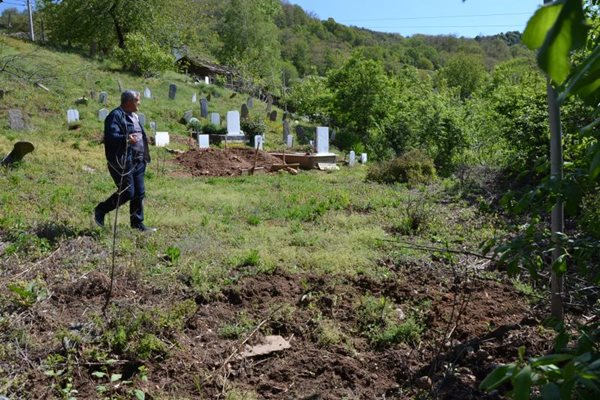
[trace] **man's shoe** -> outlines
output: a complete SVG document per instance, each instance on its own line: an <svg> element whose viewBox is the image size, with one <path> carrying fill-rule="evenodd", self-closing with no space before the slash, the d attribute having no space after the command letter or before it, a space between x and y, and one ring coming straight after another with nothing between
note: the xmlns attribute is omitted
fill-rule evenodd
<svg viewBox="0 0 600 400"><path fill-rule="evenodd" d="M135 229L141 232L156 232L157 230L157 229L152 227L148 227L143 224L139 224L137 225L132 225L132 229Z"/></svg>
<svg viewBox="0 0 600 400"><path fill-rule="evenodd" d="M94 210L94 221L98 227L104 228L105 226L104 217L105 219L105 213L104 213L96 208Z"/></svg>

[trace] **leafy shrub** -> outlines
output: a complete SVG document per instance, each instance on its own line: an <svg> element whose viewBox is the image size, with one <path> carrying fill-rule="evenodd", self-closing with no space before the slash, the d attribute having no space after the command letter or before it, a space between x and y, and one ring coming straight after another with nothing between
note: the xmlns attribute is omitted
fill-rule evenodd
<svg viewBox="0 0 600 400"><path fill-rule="evenodd" d="M264 121L258 117L254 117L256 118L246 119L242 120L240 125L242 130L246 136L250 141L251 144L253 144L253 140L255 136L264 134L266 130L266 125Z"/></svg>
<svg viewBox="0 0 600 400"><path fill-rule="evenodd" d="M435 167L432 159L422 152L418 150L412 150L389 161L371 166L367 174L367 180L370 180L382 183L407 183L411 185L422 183L427 183L433 180L436 175Z"/></svg>
<svg viewBox="0 0 600 400"><path fill-rule="evenodd" d="M223 135L227 133L227 128L225 127L220 127L216 125L209 123L202 125L200 130L202 134L211 135Z"/></svg>
<svg viewBox="0 0 600 400"><path fill-rule="evenodd" d="M169 53L165 51L157 44L148 40L144 35L137 33L131 33L126 36L126 46L124 49L116 48L114 52L115 56L123 65L127 69L142 76L147 77L155 76L173 67L174 63L174 59Z"/></svg>

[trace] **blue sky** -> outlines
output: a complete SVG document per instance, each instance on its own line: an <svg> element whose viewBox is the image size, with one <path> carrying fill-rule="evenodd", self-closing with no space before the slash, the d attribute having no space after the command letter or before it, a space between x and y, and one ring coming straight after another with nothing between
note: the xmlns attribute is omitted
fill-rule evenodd
<svg viewBox="0 0 600 400"><path fill-rule="evenodd" d="M312 11L321 19L333 18L339 23L367 28L375 31L392 32L407 36L419 33L434 35L449 34L458 36L473 37L481 34L487 35L516 30L522 32L528 20L538 7L543 4L543 0L468 0L464 2L459 0L300 0L288 0L293 4L299 5L306 11Z"/></svg>
<svg viewBox="0 0 600 400"><path fill-rule="evenodd" d="M468 0L464 2L459 0L300 0L288 0L292 3L300 5L304 10L316 13L320 19L334 18L339 23L367 28L378 31L399 33L405 37L418 33L435 35L442 34L470 37L474 37L480 34L489 35L514 30L523 31L527 21L536 9L542 4L544 0ZM21 10L25 8L26 0L5 0L0 5L0 12L9 7L16 7Z"/></svg>

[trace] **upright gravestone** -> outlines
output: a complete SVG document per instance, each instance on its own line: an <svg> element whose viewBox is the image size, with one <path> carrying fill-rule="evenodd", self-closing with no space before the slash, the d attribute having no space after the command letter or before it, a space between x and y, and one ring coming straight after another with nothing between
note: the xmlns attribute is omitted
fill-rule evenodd
<svg viewBox="0 0 600 400"><path fill-rule="evenodd" d="M209 76L205 76L205 84L208 85L210 84L210 78Z"/></svg>
<svg viewBox="0 0 600 400"><path fill-rule="evenodd" d="M8 111L9 123L9 125L10 129L19 131L24 130L26 129L26 125L24 120L22 111L19 109L12 109Z"/></svg>
<svg viewBox="0 0 600 400"><path fill-rule="evenodd" d="M263 149L263 145L264 139L262 135L258 135L254 136L254 149L264 150Z"/></svg>
<svg viewBox="0 0 600 400"><path fill-rule="evenodd" d="M98 111L98 120L100 121L104 121L108 115L109 114L109 110L105 108L103 108Z"/></svg>
<svg viewBox="0 0 600 400"><path fill-rule="evenodd" d="M192 103L196 103L197 101L197 95L195 92L192 96Z"/></svg>
<svg viewBox="0 0 600 400"><path fill-rule="evenodd" d="M248 108L251 109L253 108L253 102L254 98L253 97L249 97L247 101L247 103L246 103Z"/></svg>
<svg viewBox="0 0 600 400"><path fill-rule="evenodd" d="M291 134L290 130L290 126L289 121L285 120L287 121L283 121L283 140L285 144L287 141L288 136L292 135Z"/></svg>
<svg viewBox="0 0 600 400"><path fill-rule="evenodd" d="M351 167L355 166L356 162L356 155L354 151L350 151L349 155L349 159L348 163L349 167Z"/></svg>
<svg viewBox="0 0 600 400"><path fill-rule="evenodd" d="M293 137L292 135L288 135L287 137L286 144L287 148L292 148L293 146Z"/></svg>
<svg viewBox="0 0 600 400"><path fill-rule="evenodd" d="M207 118L209 113L208 108L208 101L206 98L202 97L200 101L201 115L202 118Z"/></svg>
<svg viewBox="0 0 600 400"><path fill-rule="evenodd" d="M246 104L242 104L241 109L241 118L243 119L247 119L249 116L249 112L248 108Z"/></svg>
<svg viewBox="0 0 600 400"><path fill-rule="evenodd" d="M269 117L270 121L276 121L277 117L277 112L278 111L274 110L270 112Z"/></svg>
<svg viewBox="0 0 600 400"><path fill-rule="evenodd" d="M145 125L146 119L145 114L141 113L139 113L138 115L137 113L139 123L141 127L144 127Z"/></svg>
<svg viewBox="0 0 600 400"><path fill-rule="evenodd" d="M218 126L220 126L221 121L220 120L220 114L218 113L212 113L211 112L210 117L211 124Z"/></svg>
<svg viewBox="0 0 600 400"><path fill-rule="evenodd" d="M93 89L91 90L90 91L90 98L95 101L96 99L96 94L97 94L95 90Z"/></svg>
<svg viewBox="0 0 600 400"><path fill-rule="evenodd" d="M184 120L186 124L189 123L189 122L193 115L193 111L191 110L189 110L185 112L183 116L183 120Z"/></svg>
<svg viewBox="0 0 600 400"><path fill-rule="evenodd" d="M174 100L176 96L177 86L174 84L170 84L169 87L169 98L172 100Z"/></svg>
<svg viewBox="0 0 600 400"><path fill-rule="evenodd" d="M360 160L361 164L366 164L367 162L367 153L361 153L361 155Z"/></svg>
<svg viewBox="0 0 600 400"><path fill-rule="evenodd" d="M209 135L198 135L198 140L199 148L202 149L206 149L210 147L209 144Z"/></svg>
<svg viewBox="0 0 600 400"><path fill-rule="evenodd" d="M298 139L299 143L307 143L308 139L305 134L304 129L302 126L299 125L295 127L295 132Z"/></svg>
<svg viewBox="0 0 600 400"><path fill-rule="evenodd" d="M227 116L227 134L233 136L237 136L241 135L240 119L240 115L238 111L228 111Z"/></svg>
<svg viewBox="0 0 600 400"><path fill-rule="evenodd" d="M157 123L155 121L151 121L149 125L150 125L150 129L155 133L157 130Z"/></svg>
<svg viewBox="0 0 600 400"><path fill-rule="evenodd" d="M155 146L158 147L164 147L168 145L170 141L169 134L168 132L156 132L155 135Z"/></svg>
<svg viewBox="0 0 600 400"><path fill-rule="evenodd" d="M74 124L78 122L79 120L79 114L78 110L74 109L71 109L67 110L67 121L68 125Z"/></svg>
<svg viewBox="0 0 600 400"><path fill-rule="evenodd" d="M316 140L316 150L318 154L325 154L329 153L329 127L317 127Z"/></svg>
<svg viewBox="0 0 600 400"><path fill-rule="evenodd" d="M103 91L99 93L98 101L99 103L105 105L107 104L108 95L107 92Z"/></svg>
<svg viewBox="0 0 600 400"><path fill-rule="evenodd" d="M144 97L147 99L151 99L152 97L152 93L151 91L147 86L144 90Z"/></svg>

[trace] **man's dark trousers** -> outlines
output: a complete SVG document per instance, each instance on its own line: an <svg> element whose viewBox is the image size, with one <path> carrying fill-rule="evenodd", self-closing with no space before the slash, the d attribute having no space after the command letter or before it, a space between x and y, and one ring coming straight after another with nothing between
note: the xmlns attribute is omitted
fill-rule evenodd
<svg viewBox="0 0 600 400"><path fill-rule="evenodd" d="M130 223L132 227L137 227L142 225L144 220L143 203L145 192L144 178L146 166L145 160L134 160L127 163L125 170L110 164L108 166L110 174L118 189L105 201L98 204L97 209L105 214L116 209L119 206L130 200Z"/></svg>

